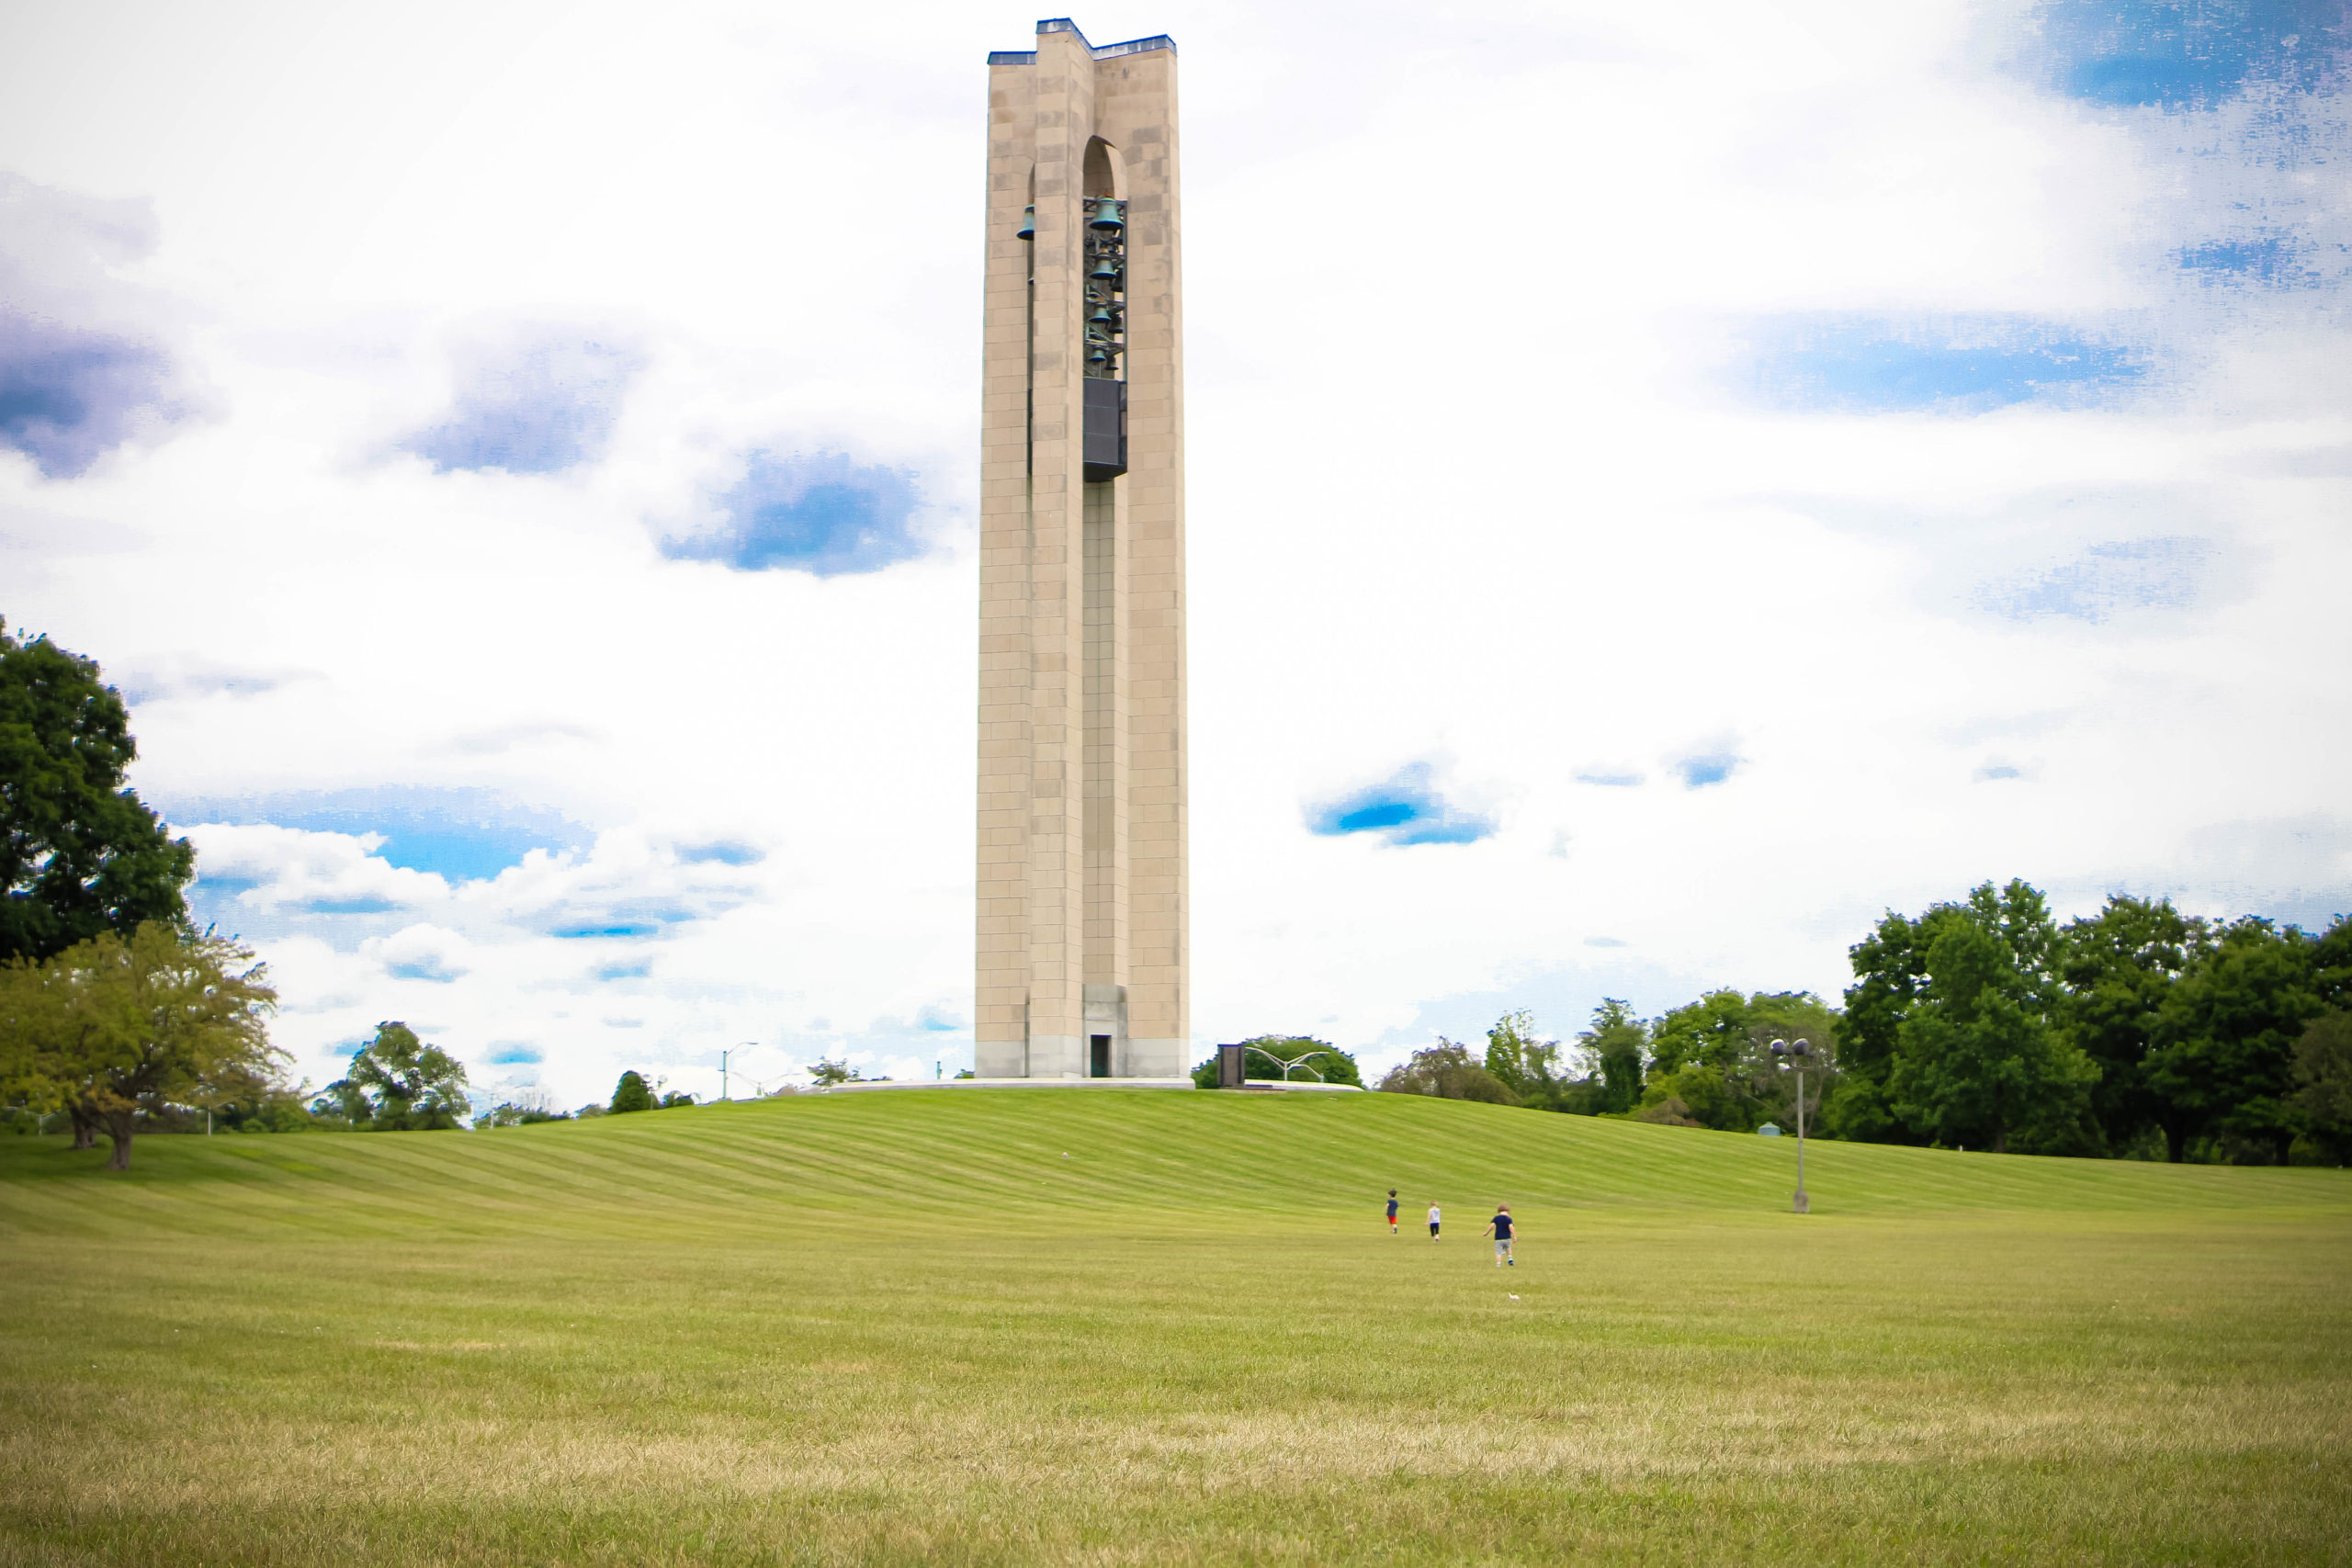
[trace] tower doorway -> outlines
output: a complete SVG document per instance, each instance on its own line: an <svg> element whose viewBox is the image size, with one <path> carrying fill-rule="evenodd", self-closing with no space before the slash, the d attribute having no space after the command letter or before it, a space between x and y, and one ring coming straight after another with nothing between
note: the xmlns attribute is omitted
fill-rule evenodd
<svg viewBox="0 0 2352 1568"><path fill-rule="evenodd" d="M1090 1077L1096 1078L1108 1078L1112 1077L1112 1036L1104 1034L1090 1035Z"/></svg>

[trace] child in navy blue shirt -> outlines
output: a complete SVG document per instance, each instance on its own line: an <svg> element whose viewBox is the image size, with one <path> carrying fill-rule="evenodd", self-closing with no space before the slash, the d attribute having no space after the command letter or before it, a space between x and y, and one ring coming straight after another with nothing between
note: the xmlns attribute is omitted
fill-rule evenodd
<svg viewBox="0 0 2352 1568"><path fill-rule="evenodd" d="M1511 1253L1514 1229L1513 1222L1507 1203L1498 1205L1498 1212L1487 1228L1487 1234L1494 1236L1497 1266L1516 1266Z"/></svg>

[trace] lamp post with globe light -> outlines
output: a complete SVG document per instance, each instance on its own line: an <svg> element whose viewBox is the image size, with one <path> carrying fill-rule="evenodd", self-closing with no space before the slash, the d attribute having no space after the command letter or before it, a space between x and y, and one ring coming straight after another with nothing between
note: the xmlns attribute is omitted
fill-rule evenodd
<svg viewBox="0 0 2352 1568"><path fill-rule="evenodd" d="M1809 1198L1804 1182L1804 1067L1813 1055L1809 1043L1802 1038L1792 1043L1774 1039L1769 1049L1783 1071L1793 1067L1795 1072L1797 1134L1797 1185L1793 1196L1792 1212L1801 1214L1809 1213Z"/></svg>

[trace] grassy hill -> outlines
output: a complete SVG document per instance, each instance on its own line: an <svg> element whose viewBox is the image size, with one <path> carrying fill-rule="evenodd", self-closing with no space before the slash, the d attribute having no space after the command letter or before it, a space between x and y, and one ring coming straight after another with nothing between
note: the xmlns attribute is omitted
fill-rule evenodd
<svg viewBox="0 0 2352 1568"><path fill-rule="evenodd" d="M126 1223L220 1235L260 1224L358 1234L608 1231L616 1226L737 1224L780 1213L889 1214L895 1223L1047 1224L1069 1210L1115 1213L1126 1224L1260 1224L1267 1216L1317 1231L1361 1219L1392 1185L1413 1205L1441 1199L1465 1222L1480 1205L1509 1201L1532 1222L1551 1211L1758 1216L1785 1211L1795 1177L1796 1142L1406 1097L1078 1091L952 1090L799 1097L470 1134L344 1136L149 1137L138 1143L132 1172L100 1180L57 1140L0 1142L0 1224L35 1234L99 1234ZM2046 1211L2072 1213L2312 1208L2352 1213L2352 1177L2342 1172L2010 1157L1811 1140L1805 1160L1816 1218Z"/></svg>
<svg viewBox="0 0 2352 1568"><path fill-rule="evenodd" d="M1396 1097L954 1090L806 1098L463 1134L144 1138L120 1175L52 1140L0 1139L0 1562L1550 1562L1582 1555L1653 1562L2344 1562L2352 1527L2352 1173L2046 1160L1811 1143L1813 1215L1787 1214L1794 1143ZM1522 1219L1520 1262L1499 1271L1477 1232L1498 1199ZM1433 1247L1411 1224L1432 1197L1446 1205L1449 1239ZM1374 1222L1387 1186L1408 1203L1404 1236Z"/></svg>

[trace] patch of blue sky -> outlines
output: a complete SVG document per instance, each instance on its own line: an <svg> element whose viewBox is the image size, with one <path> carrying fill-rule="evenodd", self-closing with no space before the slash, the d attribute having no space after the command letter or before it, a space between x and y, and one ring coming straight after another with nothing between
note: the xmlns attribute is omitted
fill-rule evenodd
<svg viewBox="0 0 2352 1568"><path fill-rule="evenodd" d="M627 979L644 978L650 974L651 965L649 960L603 964L594 973L594 977L602 983Z"/></svg>
<svg viewBox="0 0 2352 1568"><path fill-rule="evenodd" d="M1637 787L1645 782L1645 775L1638 772L1588 771L1577 773L1574 776L1578 783L1605 787Z"/></svg>
<svg viewBox="0 0 2352 1568"><path fill-rule="evenodd" d="M742 480L718 499L719 525L712 530L663 541L662 552L674 559L715 560L739 570L797 570L820 578L876 571L925 553L930 542L913 525L922 497L913 476L904 469L858 464L843 454L783 455L762 450L750 456Z"/></svg>
<svg viewBox="0 0 2352 1568"><path fill-rule="evenodd" d="M172 362L160 347L126 337L74 327L40 316L0 307L0 446L28 457L45 478L77 479L107 453L129 440L142 421L176 419L185 413L175 395Z"/></svg>
<svg viewBox="0 0 2352 1568"><path fill-rule="evenodd" d="M1725 783L1745 760L1728 751L1712 751L1679 759L1672 766L1686 789L1697 789Z"/></svg>
<svg viewBox="0 0 2352 1568"><path fill-rule="evenodd" d="M2017 315L1886 317L1844 313L1805 313L1762 321L1751 330L1735 379L1747 394L1769 407L1820 412L1974 414L2030 402L2077 406L2112 400L2139 388L2149 376L2152 355L2143 348L2101 340L2065 323Z"/></svg>
<svg viewBox="0 0 2352 1568"><path fill-rule="evenodd" d="M675 852L678 859L684 863L718 863L732 866L742 866L755 863L763 858L763 852L754 846L729 840L680 847Z"/></svg>
<svg viewBox="0 0 2352 1568"><path fill-rule="evenodd" d="M2313 287L2331 281L2312 262L2312 247L2309 242L2284 235L2273 234L2259 237L2218 240L2183 247L2173 253L2179 266L2209 285L2254 284L2273 288Z"/></svg>
<svg viewBox="0 0 2352 1568"><path fill-rule="evenodd" d="M544 1061L544 1053L537 1046L522 1042L492 1042L484 1061L492 1066L535 1065Z"/></svg>
<svg viewBox="0 0 2352 1568"><path fill-rule="evenodd" d="M390 913L401 908L396 903L372 895L348 898L324 898L307 901L296 907L304 913L322 915L371 915Z"/></svg>
<svg viewBox="0 0 2352 1568"><path fill-rule="evenodd" d="M1374 832L1394 846L1471 843L1494 834L1498 825L1491 816L1466 810L1446 800L1432 785L1432 769L1426 761L1406 765L1389 779L1306 809L1309 830L1324 837Z"/></svg>
<svg viewBox="0 0 2352 1568"><path fill-rule="evenodd" d="M699 911L681 905L621 903L594 913L561 919L550 928L549 934L564 939L633 939L655 936L670 926L688 923L702 917Z"/></svg>
<svg viewBox="0 0 2352 1568"><path fill-rule="evenodd" d="M464 378L446 421L403 438L399 448L427 460L437 472L497 470L524 475L556 473L600 458L609 445L628 385L643 365L635 350L609 343L546 337L478 364Z"/></svg>
<svg viewBox="0 0 2352 1568"><path fill-rule="evenodd" d="M452 965L435 956L425 956L386 964L386 972L394 977L446 984L454 982L467 972L464 968Z"/></svg>
<svg viewBox="0 0 2352 1568"><path fill-rule="evenodd" d="M2099 625L2126 611L2186 609L2195 604L2203 589L2216 548L2211 541L2189 535L2096 544L2055 566L2031 570L1981 585L1973 595L1979 608L2021 624L2064 618Z"/></svg>
<svg viewBox="0 0 2352 1568"><path fill-rule="evenodd" d="M525 805L488 789L383 786L343 791L289 793L230 799L195 799L167 803L163 809L173 823L274 824L285 828L361 836L374 832L386 840L375 852L390 865L438 874L450 883L487 879L521 862L531 849L581 852L593 841L589 829L554 811Z"/></svg>
<svg viewBox="0 0 2352 1568"><path fill-rule="evenodd" d="M2117 107L2195 108L2225 102L2265 82L2296 92L2323 92L2341 84L2347 39L2344 0L2043 0L2027 49L2041 78L2055 89L2078 99Z"/></svg>

